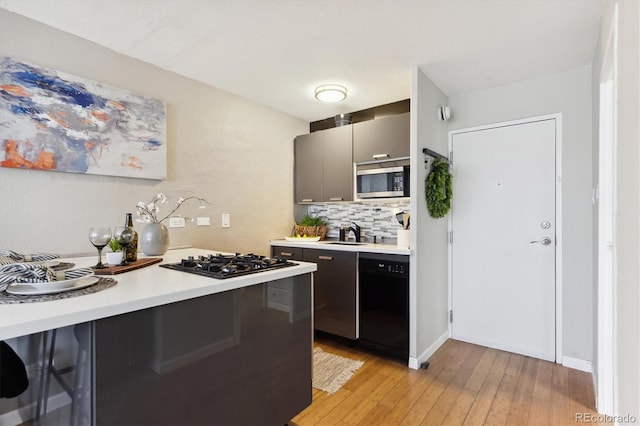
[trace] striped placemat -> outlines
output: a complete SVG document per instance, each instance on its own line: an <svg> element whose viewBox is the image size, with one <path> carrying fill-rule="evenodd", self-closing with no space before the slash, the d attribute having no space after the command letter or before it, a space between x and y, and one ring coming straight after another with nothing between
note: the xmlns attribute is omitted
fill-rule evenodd
<svg viewBox="0 0 640 426"><path fill-rule="evenodd" d="M17 295L4 292L0 292L0 304L9 304L28 303L49 301L66 299L98 292L114 286L118 283L114 278L100 277L97 283L95 284L81 289L51 294L41 295Z"/></svg>

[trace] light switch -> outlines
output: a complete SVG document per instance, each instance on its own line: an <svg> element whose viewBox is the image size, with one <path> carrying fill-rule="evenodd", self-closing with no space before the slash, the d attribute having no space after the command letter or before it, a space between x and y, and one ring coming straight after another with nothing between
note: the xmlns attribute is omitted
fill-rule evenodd
<svg viewBox="0 0 640 426"><path fill-rule="evenodd" d="M230 214L227 214L223 213L222 216L222 228L230 228Z"/></svg>
<svg viewBox="0 0 640 426"><path fill-rule="evenodd" d="M197 217L197 225L200 226L209 226L210 224L210 217Z"/></svg>
<svg viewBox="0 0 640 426"><path fill-rule="evenodd" d="M169 220L169 227L172 228L185 227L186 223L185 218L181 217L170 217Z"/></svg>

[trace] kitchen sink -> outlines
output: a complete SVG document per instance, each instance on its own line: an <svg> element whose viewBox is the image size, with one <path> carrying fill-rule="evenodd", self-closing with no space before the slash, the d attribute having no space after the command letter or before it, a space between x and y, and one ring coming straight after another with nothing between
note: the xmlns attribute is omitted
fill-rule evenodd
<svg viewBox="0 0 640 426"><path fill-rule="evenodd" d="M332 242L327 242L327 244L347 245L364 245L369 243L364 242L360 242L342 241L330 241Z"/></svg>

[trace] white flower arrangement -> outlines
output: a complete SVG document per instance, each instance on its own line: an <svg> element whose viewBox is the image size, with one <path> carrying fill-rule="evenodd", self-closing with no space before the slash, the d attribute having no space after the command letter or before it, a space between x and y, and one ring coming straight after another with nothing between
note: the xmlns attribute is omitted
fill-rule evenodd
<svg viewBox="0 0 640 426"><path fill-rule="evenodd" d="M203 203L210 204L208 201L200 197L192 196L185 198L179 197L176 206L165 216L161 219L158 219L158 215L160 210L158 204L164 204L168 202L167 197L162 193L158 193L151 201L149 204L142 201L138 202L136 206L138 217L138 221L146 223L160 223L173 215L186 201L194 199L200 201L199 209L203 209L207 206Z"/></svg>

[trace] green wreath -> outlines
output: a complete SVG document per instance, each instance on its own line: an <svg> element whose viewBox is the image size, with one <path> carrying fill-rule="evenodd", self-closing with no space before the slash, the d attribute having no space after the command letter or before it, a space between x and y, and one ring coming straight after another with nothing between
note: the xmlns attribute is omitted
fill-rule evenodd
<svg viewBox="0 0 640 426"><path fill-rule="evenodd" d="M450 209L452 193L452 176L449 170L449 163L438 158L433 161L432 168L425 181L425 192L427 207L431 216L435 218L441 218L447 215Z"/></svg>

